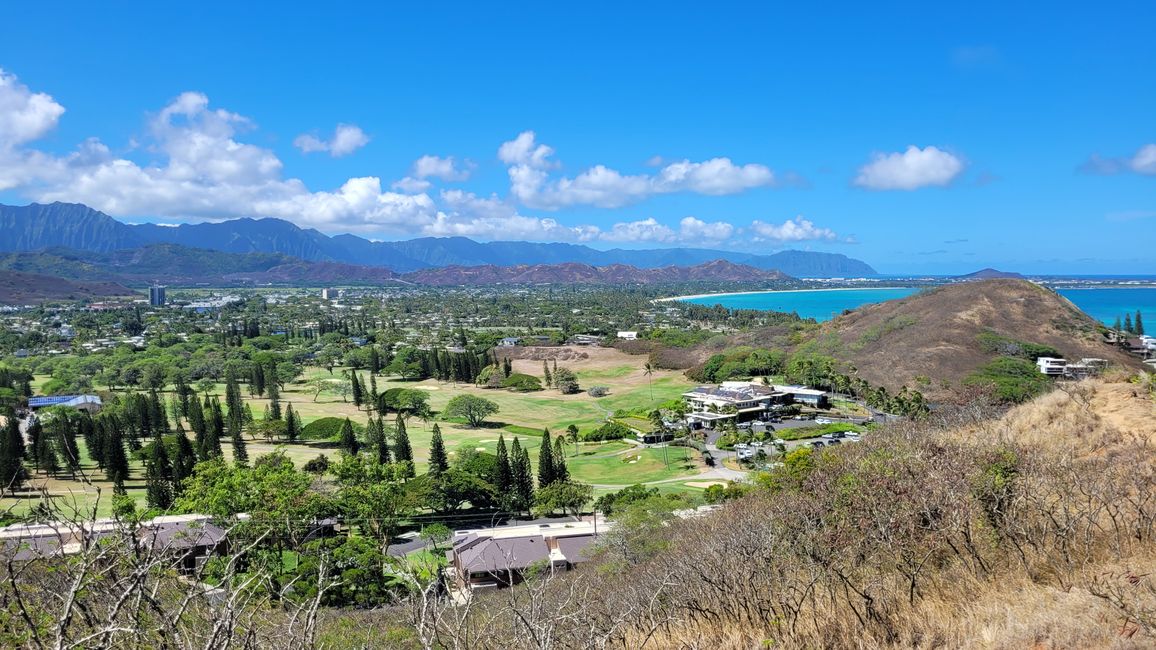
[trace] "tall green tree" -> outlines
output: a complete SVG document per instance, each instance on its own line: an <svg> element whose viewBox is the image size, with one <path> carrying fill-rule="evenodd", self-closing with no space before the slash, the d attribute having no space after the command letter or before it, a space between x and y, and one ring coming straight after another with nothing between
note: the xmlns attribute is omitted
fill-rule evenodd
<svg viewBox="0 0 1156 650"><path fill-rule="evenodd" d="M380 414L376 419L375 431L378 435L374 443L378 464L387 465L393 462L391 457L387 431L384 419Z"/></svg>
<svg viewBox="0 0 1156 650"><path fill-rule="evenodd" d="M494 481L497 494L499 499L508 500L513 483L512 478L512 471L510 458L506 443L504 439L504 435L500 434L499 437L496 450L496 468Z"/></svg>
<svg viewBox="0 0 1156 650"><path fill-rule="evenodd" d="M567 465L564 450L564 445L565 441L563 436L559 435L554 442L553 461L554 459L554 478L555 482L567 482L570 478L570 474Z"/></svg>
<svg viewBox="0 0 1156 650"><path fill-rule="evenodd" d="M351 395L356 408L360 408L365 401L365 393L357 372L351 370L349 374L351 385Z"/></svg>
<svg viewBox="0 0 1156 650"><path fill-rule="evenodd" d="M539 451L538 466L538 485L539 489L547 487L556 481L556 464L554 459L552 439L548 428L543 430L542 441Z"/></svg>
<svg viewBox="0 0 1156 650"><path fill-rule="evenodd" d="M543 382L546 387L552 387L553 383L553 378L547 362L546 360L543 360Z"/></svg>
<svg viewBox="0 0 1156 650"><path fill-rule="evenodd" d="M286 439L291 442L295 442L300 438L302 431L302 426L300 420L294 411L292 403L288 403L285 416L286 430Z"/></svg>
<svg viewBox="0 0 1156 650"><path fill-rule="evenodd" d="M0 439L0 492L9 493L22 486L26 479L26 471L23 464L24 456L24 441L19 428L18 421L13 417L8 417Z"/></svg>
<svg viewBox="0 0 1156 650"><path fill-rule="evenodd" d="M397 462L403 465L402 473L404 478L413 478L415 474L412 449L403 413L399 412L395 421L395 437L394 454Z"/></svg>
<svg viewBox="0 0 1156 650"><path fill-rule="evenodd" d="M118 427L112 427L108 430L109 434L104 445L104 452L106 460L105 472L106 478L114 483L114 494L124 494L124 483L129 477L129 464L125 453L122 435Z"/></svg>
<svg viewBox="0 0 1156 650"><path fill-rule="evenodd" d="M280 389L275 367L271 365L267 383L266 390L269 401L269 417L273 420L282 420L282 411L280 401Z"/></svg>
<svg viewBox="0 0 1156 650"><path fill-rule="evenodd" d="M1134 333L1132 322L1131 314L1125 314L1124 318L1123 331L1130 333Z"/></svg>
<svg viewBox="0 0 1156 650"><path fill-rule="evenodd" d="M172 468L174 488L174 493L179 495L182 490L182 482L192 475L197 461L196 452L184 431L179 424L175 435L176 439L175 450L172 462Z"/></svg>
<svg viewBox="0 0 1156 650"><path fill-rule="evenodd" d="M355 456L359 453L360 446L350 420L346 418L342 425L339 436L339 444L340 448L351 456Z"/></svg>
<svg viewBox="0 0 1156 650"><path fill-rule="evenodd" d="M432 476L439 476L449 468L449 463L444 443L439 425L434 423L432 431L430 448L428 473Z"/></svg>
<svg viewBox="0 0 1156 650"><path fill-rule="evenodd" d="M511 445L511 476L512 486L510 507L513 511L524 512L528 511L533 504L534 488L534 477L528 451L522 447L516 436Z"/></svg>
<svg viewBox="0 0 1156 650"><path fill-rule="evenodd" d="M1135 334L1139 335L1143 335L1145 334L1141 310L1137 309L1134 320L1133 327Z"/></svg>

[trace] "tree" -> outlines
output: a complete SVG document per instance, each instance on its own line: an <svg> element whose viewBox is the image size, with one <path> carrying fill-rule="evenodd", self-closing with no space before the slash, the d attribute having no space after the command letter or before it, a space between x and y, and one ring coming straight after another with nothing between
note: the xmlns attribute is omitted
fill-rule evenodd
<svg viewBox="0 0 1156 650"><path fill-rule="evenodd" d="M1121 316L1117 315L1114 324L1113 328L1117 333L1123 330Z"/></svg>
<svg viewBox="0 0 1156 650"><path fill-rule="evenodd" d="M269 418L275 420L282 420L282 412L280 404L280 392L275 370L267 374L268 380L266 388L266 392L269 399Z"/></svg>
<svg viewBox="0 0 1156 650"><path fill-rule="evenodd" d="M445 414L449 417L464 417L471 427L479 427L489 415L499 412L499 405L488 399L472 395L465 394L454 397L450 400L445 409Z"/></svg>
<svg viewBox="0 0 1156 650"><path fill-rule="evenodd" d="M534 478L528 452L520 444L516 436L511 444L511 477L512 489L510 493L510 509L520 512L528 511L533 504L534 488Z"/></svg>
<svg viewBox="0 0 1156 650"><path fill-rule="evenodd" d="M1134 333L1132 322L1131 314L1125 314L1123 328L1125 332L1130 333Z"/></svg>
<svg viewBox="0 0 1156 650"><path fill-rule="evenodd" d="M346 418L342 425L339 436L339 445L342 450L352 456L356 456L360 448L358 441L350 420Z"/></svg>
<svg viewBox="0 0 1156 650"><path fill-rule="evenodd" d="M558 481L538 490L534 498L534 515L543 516L560 510L567 514L578 516L585 505L590 502L593 497L593 487L587 484L571 481Z"/></svg>
<svg viewBox="0 0 1156 650"><path fill-rule="evenodd" d="M553 459L554 461L554 482L564 482L569 481L570 475L565 458L564 449L564 436L560 435L554 441Z"/></svg>
<svg viewBox="0 0 1156 650"><path fill-rule="evenodd" d="M192 475L196 462L196 453L184 431L179 426L176 435L176 448L172 464L175 493L179 495L182 490L182 482Z"/></svg>
<svg viewBox="0 0 1156 650"><path fill-rule="evenodd" d="M428 473L432 476L439 476L448 469L449 464L440 428L436 423L433 426L430 446L429 465Z"/></svg>
<svg viewBox="0 0 1156 650"><path fill-rule="evenodd" d="M388 437L383 417L379 415L376 420L375 427L376 438L371 442L374 444L378 463L385 465L392 462L388 441Z"/></svg>
<svg viewBox="0 0 1156 650"><path fill-rule="evenodd" d="M399 411L395 424L395 444L394 449L397 462L403 465L402 473L404 478L413 478L415 473L412 448L404 419Z"/></svg>
<svg viewBox="0 0 1156 650"><path fill-rule="evenodd" d="M285 431L286 439L290 442L296 442L300 437L302 428L301 423L294 410L292 403L289 403L285 415Z"/></svg>
<svg viewBox="0 0 1156 650"><path fill-rule="evenodd" d="M10 493L22 485L26 478L26 472L23 465L24 449L24 442L16 418L9 417L0 438L0 493Z"/></svg>
<svg viewBox="0 0 1156 650"><path fill-rule="evenodd" d="M566 368L559 368L554 373L554 386L563 394L575 394L581 391L576 375L570 370Z"/></svg>
<svg viewBox="0 0 1156 650"><path fill-rule="evenodd" d="M1137 309L1134 320L1133 325L1134 333L1138 335L1144 335L1145 333L1143 323L1141 310Z"/></svg>
<svg viewBox="0 0 1156 650"><path fill-rule="evenodd" d="M354 371L350 371L349 375L350 379L351 393L353 401L356 407L360 409L365 400L365 394L360 380L358 374Z"/></svg>
<svg viewBox="0 0 1156 650"><path fill-rule="evenodd" d="M124 494L124 481L129 478L129 467L127 458L124 451L122 435L119 429L114 426L109 429L109 436L106 440L102 450L105 456L105 468L106 478L114 483L114 491L118 494Z"/></svg>
<svg viewBox="0 0 1156 650"><path fill-rule="evenodd" d="M643 368L644 372L644 376L648 379L650 398L653 403L653 379L654 367L650 361L645 363Z"/></svg>
<svg viewBox="0 0 1156 650"><path fill-rule="evenodd" d="M578 450L579 430L576 424L571 424L567 426L567 436L574 449L574 455L576 455Z"/></svg>
<svg viewBox="0 0 1156 650"><path fill-rule="evenodd" d="M543 430L542 441L539 451L538 468L538 485L539 489L545 488L553 483L556 479L556 464L553 457L553 447L550 433L548 428Z"/></svg>
<svg viewBox="0 0 1156 650"><path fill-rule="evenodd" d="M494 481L496 490L499 498L508 501L510 496L513 483L511 461L505 440L504 435L500 434L497 445L496 452L497 463L495 480Z"/></svg>
<svg viewBox="0 0 1156 650"><path fill-rule="evenodd" d="M543 359L543 382L545 386L549 387L553 385L553 380L547 361Z"/></svg>

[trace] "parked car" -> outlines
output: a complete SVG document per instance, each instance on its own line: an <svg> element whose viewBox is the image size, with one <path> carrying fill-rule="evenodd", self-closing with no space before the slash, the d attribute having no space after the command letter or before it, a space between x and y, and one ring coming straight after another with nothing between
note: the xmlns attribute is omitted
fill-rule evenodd
<svg viewBox="0 0 1156 650"><path fill-rule="evenodd" d="M825 442L821 440L815 440L810 443L811 448L820 448L824 446Z"/></svg>
<svg viewBox="0 0 1156 650"><path fill-rule="evenodd" d="M838 439L830 439L826 444L830 446L831 445L837 445L842 444L842 440Z"/></svg>
<svg viewBox="0 0 1156 650"><path fill-rule="evenodd" d="M834 422L830 419L825 417L818 417L814 420L818 424L830 424Z"/></svg>

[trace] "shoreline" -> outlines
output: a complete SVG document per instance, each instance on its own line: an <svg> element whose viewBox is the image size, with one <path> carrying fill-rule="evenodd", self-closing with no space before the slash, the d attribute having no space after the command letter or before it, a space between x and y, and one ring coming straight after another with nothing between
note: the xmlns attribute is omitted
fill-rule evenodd
<svg viewBox="0 0 1156 650"><path fill-rule="evenodd" d="M835 288L809 289L777 290L766 290L697 294L669 297L654 299L654 302L665 302L717 297L723 297L743 295L796 293L805 292L809 293L816 292L861 291L906 289L920 290L927 287L839 287Z"/></svg>

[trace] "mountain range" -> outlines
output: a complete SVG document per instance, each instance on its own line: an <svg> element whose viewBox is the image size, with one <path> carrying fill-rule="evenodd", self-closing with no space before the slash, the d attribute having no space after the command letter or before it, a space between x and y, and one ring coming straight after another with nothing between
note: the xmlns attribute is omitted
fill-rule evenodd
<svg viewBox="0 0 1156 650"><path fill-rule="evenodd" d="M694 248L673 248L636 250L614 249L605 251L578 244L511 241L478 242L462 237L427 237L403 241L379 242L348 234L331 236L278 219L234 219L220 222L165 226L154 224L127 224L82 204L54 203L22 206L0 205L0 251L14 252L59 249L105 253L162 244L240 254L276 254L306 261L378 267L401 273L452 266L489 266L500 267L571 264L605 267L622 264L644 269L697 265L721 259L763 270L776 270L794 277L856 277L876 275L875 270L864 262L833 253L802 251L784 251L767 255Z"/></svg>
<svg viewBox="0 0 1156 650"><path fill-rule="evenodd" d="M154 244L135 248L104 252L82 251L58 247L34 251L0 254L0 278L13 274L78 281L99 281L141 287L157 282L181 286L297 285L351 284L355 285L412 284L432 286L546 283L587 284L650 284L706 281L727 282L762 282L791 280L785 273L717 260L693 266L672 266L653 269L642 269L628 265L612 265L601 267L575 263L501 266L487 265L469 267L454 265L400 274L388 268L319 261L308 261L276 253L229 253L169 244Z"/></svg>

